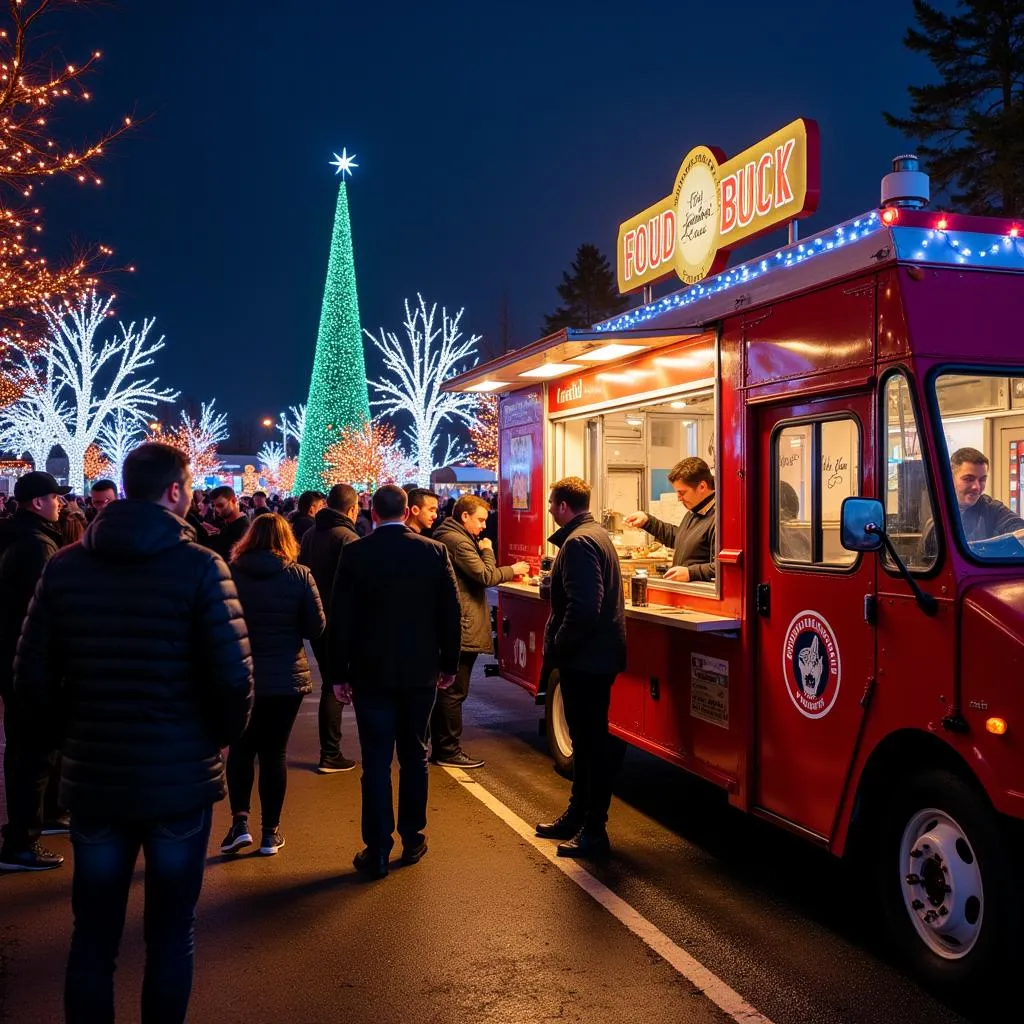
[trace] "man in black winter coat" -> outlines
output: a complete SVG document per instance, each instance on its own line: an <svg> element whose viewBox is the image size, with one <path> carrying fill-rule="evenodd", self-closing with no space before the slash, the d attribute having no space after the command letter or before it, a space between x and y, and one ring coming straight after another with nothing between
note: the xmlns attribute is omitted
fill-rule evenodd
<svg viewBox="0 0 1024 1024"><path fill-rule="evenodd" d="M590 486L577 476L559 480L551 489L548 510L560 528L548 540L559 548L551 573L551 610L544 636L542 678L546 678L557 668L566 721L573 746L573 782L568 809L553 822L536 825L538 836L567 840L557 847L559 856L601 858L610 853L606 825L618 759L609 735L608 721L611 685L626 663L624 594L618 556L605 529L589 514Z"/></svg>
<svg viewBox="0 0 1024 1024"><path fill-rule="evenodd" d="M37 871L60 867L64 857L42 847L38 842L42 828L44 794L50 773L53 745L35 730L13 695L13 665L21 627L32 596L45 565L61 546L61 536L57 521L61 505L59 497L68 494L71 488L59 486L50 473L32 472L20 477L14 486L19 508L5 525L0 562L0 695L3 699L5 739L4 766L5 793L8 818L0 851L0 871Z"/></svg>
<svg viewBox="0 0 1024 1024"><path fill-rule="evenodd" d="M397 826L403 845L402 863L415 864L427 850L425 834L428 786L426 735L435 691L452 685L458 664L460 641L459 598L454 574L445 547L406 528L407 498L402 488L388 485L373 495L374 533L344 548L335 580L328 626L330 637L329 665L336 699L354 704L362 752L362 835L366 847L352 861L358 872L372 879L387 875L396 822L392 800L391 765L396 752L400 763ZM415 599L417 611L414 615L401 614L403 598Z"/></svg>
<svg viewBox="0 0 1024 1024"><path fill-rule="evenodd" d="M127 500L111 504L96 517L80 543L64 548L48 563L29 609L15 660L15 691L33 722L61 723L63 764L60 795L72 818L74 927L64 989L67 1024L104 1024L114 1020L113 976L133 872L140 849L145 853L146 964L142 995L142 1019L176 1024L185 1018L192 981L195 911L205 867L213 804L226 794L221 750L244 732L252 702L252 662L242 610L226 564L214 553L196 543L194 530L182 518L190 502L191 475L185 455L170 446L146 443L129 454L122 469Z"/></svg>
<svg viewBox="0 0 1024 1024"><path fill-rule="evenodd" d="M324 610L330 622L330 601L336 572L343 548L348 544L359 539L355 526L358 509L358 495L354 488L346 484L336 484L328 491L326 507L317 512L313 527L304 533L300 547L299 563L310 568L324 605ZM320 670L322 683L318 717L320 752L318 771L321 775L353 770L356 762L343 756L341 748L341 723L343 706L334 698L327 662L327 633L311 643Z"/></svg>

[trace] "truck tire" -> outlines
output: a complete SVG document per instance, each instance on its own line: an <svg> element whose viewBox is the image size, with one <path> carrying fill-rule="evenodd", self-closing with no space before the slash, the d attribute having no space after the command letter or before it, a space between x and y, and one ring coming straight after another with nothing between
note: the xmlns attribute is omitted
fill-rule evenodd
<svg viewBox="0 0 1024 1024"><path fill-rule="evenodd" d="M557 772L571 777L573 764L572 743L565 717L559 676L556 668L552 673L547 682L545 701L546 732L550 752Z"/></svg>
<svg viewBox="0 0 1024 1024"><path fill-rule="evenodd" d="M891 799L881 824L875 858L879 891L889 932L898 950L919 976L944 993L960 991L983 980L1015 947L1019 901L1006 842L995 812L980 793L953 772L937 770L917 775Z"/></svg>

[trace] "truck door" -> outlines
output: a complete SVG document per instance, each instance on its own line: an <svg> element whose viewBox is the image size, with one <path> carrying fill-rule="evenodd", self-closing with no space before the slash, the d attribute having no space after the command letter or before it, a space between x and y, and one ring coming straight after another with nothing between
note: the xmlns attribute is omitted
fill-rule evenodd
<svg viewBox="0 0 1024 1024"><path fill-rule="evenodd" d="M860 702L875 665L875 638L872 624L877 558L843 550L838 536L841 500L850 495L874 494L872 397L866 396L763 409L759 417L759 495L757 571L757 737L758 779L755 799L759 807L823 837L830 837L858 738L863 712Z"/></svg>

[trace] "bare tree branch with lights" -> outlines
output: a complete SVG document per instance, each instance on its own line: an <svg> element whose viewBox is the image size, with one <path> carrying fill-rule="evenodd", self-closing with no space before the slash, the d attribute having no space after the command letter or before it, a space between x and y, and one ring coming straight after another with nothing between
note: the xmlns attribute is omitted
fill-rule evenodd
<svg viewBox="0 0 1024 1024"><path fill-rule="evenodd" d="M122 479L124 462L128 454L143 442L142 424L136 416L127 413L124 409L118 408L113 414L101 427L97 436L97 440L103 453L110 462L112 476L120 490Z"/></svg>
<svg viewBox="0 0 1024 1024"><path fill-rule="evenodd" d="M287 412L281 412L277 428L282 433L282 447L286 456L288 438L294 438L297 446L301 446L305 424L307 407L306 403L302 403L297 406L290 406Z"/></svg>
<svg viewBox="0 0 1024 1024"><path fill-rule="evenodd" d="M207 403L201 403L200 416L196 419L183 409L180 415L180 422L157 434L150 436L149 440L168 444L184 452L188 458L194 482L201 481L204 477L217 471L221 465L217 452L217 445L229 436L226 414L216 412L214 399Z"/></svg>
<svg viewBox="0 0 1024 1024"><path fill-rule="evenodd" d="M44 302L79 293L95 285L95 275L110 255L110 250L100 245L74 252L60 262L46 260L34 239L42 232L41 210L30 205L36 184L63 175L83 184L102 184L93 167L107 144L130 127L129 118L91 141L76 145L57 141L51 133L49 119L55 108L70 102L88 102L91 97L83 82L102 56L95 51L78 65L56 60L56 54L39 53L33 44L40 36L38 21L61 7L87 8L91 0L8 0L0 17L0 325L5 333L4 343L12 335L24 345L33 332L22 330L39 316ZM18 397L20 379L5 377L0 383L0 405Z"/></svg>
<svg viewBox="0 0 1024 1024"><path fill-rule="evenodd" d="M390 425L374 420L357 427L345 427L338 433L338 438L326 451L324 457L327 466L322 473L324 483L329 487L339 483L347 483L373 489L384 484L403 484L415 473L417 468L396 440L395 431Z"/></svg>
<svg viewBox="0 0 1024 1024"><path fill-rule="evenodd" d="M479 466L497 473L498 465L499 419L498 398L493 395L480 395L477 402L476 417L469 429L472 462Z"/></svg>
<svg viewBox="0 0 1024 1024"><path fill-rule="evenodd" d="M151 343L148 339L155 319L143 320L142 325L118 323L118 333L98 347L96 336L108 317L113 297L101 300L94 291L83 295L76 305L59 310L44 302L47 329L37 351L20 343L11 343L15 358L15 370L25 380L24 400L35 402L48 427L52 443L61 445L68 458L68 482L80 494L84 486L84 461L86 450L97 438L102 425L120 408L128 414L142 419L146 409L162 401L175 401L179 392L157 388L158 379L138 376L154 363L153 356L165 346L163 338ZM69 407L65 413L61 409L66 398Z"/></svg>
<svg viewBox="0 0 1024 1024"><path fill-rule="evenodd" d="M416 478L419 486L428 487L433 469L465 457L465 452L457 438L449 436L440 462L435 461L435 453L440 442L439 431L443 423L460 421L469 426L474 422L476 395L441 392L441 383L477 362L476 351L481 336L463 337L460 325L463 309L451 317L442 306L440 323L437 319L437 302L428 308L421 294L416 294L420 304L414 311L405 300L405 338L401 342L394 333L380 330L380 337L364 331L384 357L384 367L391 374L369 382L380 398L370 401L371 406L379 407L382 415L406 414L412 417L412 425L405 432L411 443L412 456L417 465Z"/></svg>

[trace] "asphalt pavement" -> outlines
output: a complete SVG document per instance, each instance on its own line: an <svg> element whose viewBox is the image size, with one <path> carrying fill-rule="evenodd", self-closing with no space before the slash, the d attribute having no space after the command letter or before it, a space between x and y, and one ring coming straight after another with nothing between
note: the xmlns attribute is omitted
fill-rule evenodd
<svg viewBox="0 0 1024 1024"><path fill-rule="evenodd" d="M289 747L289 787L282 824L287 846L276 856L221 857L217 847L230 821L226 803L217 806L197 931L197 966L189 1020L203 1024L391 1024L475 1024L479 1022L636 1022L696 1024L737 1020L792 1024L949 1024L1018 1019L978 1005L977 994L965 992L957 1007L938 1001L893 964L855 873L814 848L731 809L718 791L639 751L628 752L617 786L609 829L615 854L607 865L567 876L523 828L563 810L569 786L551 767L533 699L504 680L483 677L479 663L466 713L465 747L488 763L470 774L431 767L428 855L414 867L393 866L386 880L361 882L350 863L359 846L359 772L317 776L316 694L305 701ZM60 838L46 841L69 857L64 869L35 875L0 875L0 1021L53 1024L61 1019L61 989L70 929L70 843ZM133 889L117 978L118 1021L137 1021L143 959L141 869ZM345 753L358 756L353 718L345 712ZM749 1004L729 1015L723 990Z"/></svg>

